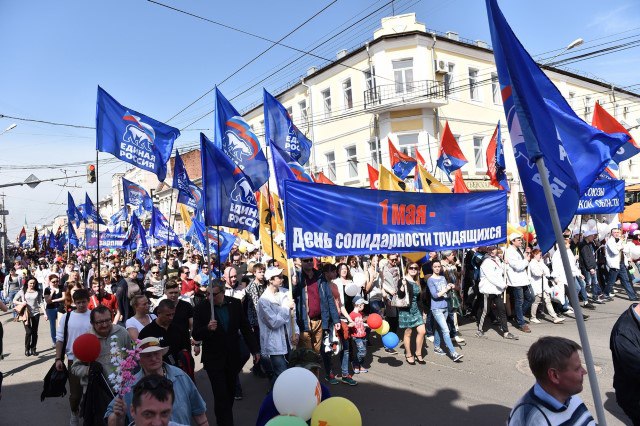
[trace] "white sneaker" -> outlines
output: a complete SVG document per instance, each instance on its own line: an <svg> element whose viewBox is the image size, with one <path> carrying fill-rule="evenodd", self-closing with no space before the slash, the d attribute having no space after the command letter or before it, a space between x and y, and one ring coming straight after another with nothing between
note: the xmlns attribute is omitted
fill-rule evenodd
<svg viewBox="0 0 640 426"><path fill-rule="evenodd" d="M534 323L539 324L540 322L540 320L536 319L538 318L532 317L530 320L531 323Z"/></svg>
<svg viewBox="0 0 640 426"><path fill-rule="evenodd" d="M570 307L563 313L572 314L574 314L574 310Z"/></svg>
<svg viewBox="0 0 640 426"><path fill-rule="evenodd" d="M79 426L80 422L79 423L79 418L78 413L72 411L69 424L71 426Z"/></svg>
<svg viewBox="0 0 640 426"><path fill-rule="evenodd" d="M464 343L466 342L465 339L460 336L457 335L455 336L454 337L455 342L460 343Z"/></svg>
<svg viewBox="0 0 640 426"><path fill-rule="evenodd" d="M560 318L561 317L557 317L553 318L553 320L554 325L555 324L562 323L565 319L564 317Z"/></svg>
<svg viewBox="0 0 640 426"><path fill-rule="evenodd" d="M433 343L434 341L434 336L427 336L427 339L431 342Z"/></svg>

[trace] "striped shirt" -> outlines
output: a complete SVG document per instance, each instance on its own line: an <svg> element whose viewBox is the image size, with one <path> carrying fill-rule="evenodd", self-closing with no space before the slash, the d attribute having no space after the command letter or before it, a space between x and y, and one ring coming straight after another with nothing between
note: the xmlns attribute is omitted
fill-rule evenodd
<svg viewBox="0 0 640 426"><path fill-rule="evenodd" d="M543 389L537 382L517 403L512 410L509 417L508 426L536 426L540 425L559 426L596 426L596 422L579 396L575 395L571 397L563 404L556 400Z"/></svg>

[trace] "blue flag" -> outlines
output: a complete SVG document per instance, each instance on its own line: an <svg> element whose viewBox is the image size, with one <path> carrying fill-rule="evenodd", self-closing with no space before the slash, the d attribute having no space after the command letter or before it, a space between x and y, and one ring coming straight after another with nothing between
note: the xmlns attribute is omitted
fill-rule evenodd
<svg viewBox="0 0 640 426"><path fill-rule="evenodd" d="M183 162L177 150L176 152L174 167L173 183L172 187L178 189L178 197L177 202L187 205L187 206L196 210L202 209L202 194L201 189L192 182L189 177Z"/></svg>
<svg viewBox="0 0 640 426"><path fill-rule="evenodd" d="M496 0L486 0L492 41L505 112L520 178L535 227L541 250L545 252L551 248L555 240L547 205L542 188L540 174L535 162L539 157L544 159L562 230L568 226L578 208L578 201L607 165L619 147L626 143L628 136L619 134L609 135L590 126L576 115L556 87L541 70L525 50L510 28L498 6Z"/></svg>
<svg viewBox="0 0 640 426"><path fill-rule="evenodd" d="M201 132L201 150L202 176L204 200L204 221L206 226L213 226L217 225L246 230L255 234L259 230L258 211L256 201L251 185L245 175L222 150L209 141Z"/></svg>
<svg viewBox="0 0 640 426"><path fill-rule="evenodd" d="M56 249L59 251L64 251L67 243L67 236L66 232L62 232L56 240L57 244Z"/></svg>
<svg viewBox="0 0 640 426"><path fill-rule="evenodd" d="M75 222L77 227L83 219L82 214L77 208L73 199L72 195L68 191L68 201L67 216L69 222Z"/></svg>
<svg viewBox="0 0 640 426"><path fill-rule="evenodd" d="M146 237L146 232L135 213L131 215L131 220L128 232L126 239L122 242L122 247L128 250L135 250L139 248L144 249L148 248Z"/></svg>
<svg viewBox="0 0 640 426"><path fill-rule="evenodd" d="M68 222L68 226L67 230L68 236L69 234L68 242L71 247L79 247L79 241L76 233L71 222Z"/></svg>
<svg viewBox="0 0 640 426"><path fill-rule="evenodd" d="M153 207L153 203L151 198L143 187L124 178L122 178L123 185L124 203L133 206L132 210L139 216L143 215L145 211L152 212Z"/></svg>
<svg viewBox="0 0 640 426"><path fill-rule="evenodd" d="M48 243L47 245L48 249L53 250L57 249L57 239L51 230L48 237Z"/></svg>
<svg viewBox="0 0 640 426"><path fill-rule="evenodd" d="M128 216L127 207L125 206L122 208L110 217L110 223L116 227L118 227L120 223L124 221L128 221Z"/></svg>
<svg viewBox="0 0 640 426"><path fill-rule="evenodd" d="M278 194L280 198L284 201L285 193L285 180L291 180L296 181L298 179L293 170L289 166L289 164L278 149L275 148L271 150L272 156L272 160L274 169L275 177L277 183L278 189Z"/></svg>
<svg viewBox="0 0 640 426"><path fill-rule="evenodd" d="M103 225L107 225L103 220L98 214L88 194L86 194L84 206L84 219L93 221L94 223L98 223Z"/></svg>
<svg viewBox="0 0 640 426"><path fill-rule="evenodd" d="M294 124L286 108L279 102L267 91L263 89L264 95L265 140L267 144L278 147L282 151L286 152L290 158L301 165L305 165L309 161L312 143Z"/></svg>
<svg viewBox="0 0 640 426"><path fill-rule="evenodd" d="M175 231L171 228L169 223L162 213L155 206L153 209L149 233L162 245L167 245L173 247L181 247L182 245Z"/></svg>
<svg viewBox="0 0 640 426"><path fill-rule="evenodd" d="M205 245L205 234L208 238L209 242L208 250L212 253L218 254L218 246L220 246L220 253L219 258L223 260L227 259L236 240L236 236L223 231L218 232L217 230L213 229L206 230L204 224L200 221L194 220L191 226L185 236L185 239L202 253L207 254L207 248Z"/></svg>
<svg viewBox="0 0 640 426"><path fill-rule="evenodd" d="M260 146L259 140L250 127L244 120L239 113L216 87L215 94L215 128L214 139L216 147L222 149L233 162L242 170L254 193L267 182L269 175L268 162Z"/></svg>
<svg viewBox="0 0 640 426"><path fill-rule="evenodd" d="M175 139L180 136L179 130L139 113L120 104L103 89L98 86L96 121L96 147L98 151L110 153L121 160L148 171L155 173L161 182L165 180L167 171L166 164L170 157Z"/></svg>

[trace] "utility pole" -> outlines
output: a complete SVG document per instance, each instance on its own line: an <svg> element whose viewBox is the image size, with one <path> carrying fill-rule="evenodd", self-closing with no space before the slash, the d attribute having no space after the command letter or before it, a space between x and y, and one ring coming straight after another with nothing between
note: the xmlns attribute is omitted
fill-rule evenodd
<svg viewBox="0 0 640 426"><path fill-rule="evenodd" d="M1 216L2 214L2 233L1 231L2 239L2 251L3 261L6 265L7 241L7 230L6 217L8 213L5 209L5 193L1 194L2 200L2 205L0 211Z"/></svg>

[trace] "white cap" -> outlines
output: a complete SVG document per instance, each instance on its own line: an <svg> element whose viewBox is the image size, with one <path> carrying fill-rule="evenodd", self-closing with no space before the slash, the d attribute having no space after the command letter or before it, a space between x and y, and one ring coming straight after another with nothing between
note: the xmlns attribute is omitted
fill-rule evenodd
<svg viewBox="0 0 640 426"><path fill-rule="evenodd" d="M512 241L518 238L522 238L524 236L521 233L517 232L512 232L509 236L509 241Z"/></svg>
<svg viewBox="0 0 640 426"><path fill-rule="evenodd" d="M583 236L585 237L594 236L592 235L597 235L597 231L592 229L587 229L589 230L584 231Z"/></svg>
<svg viewBox="0 0 640 426"><path fill-rule="evenodd" d="M273 267L269 267L265 272L265 279L268 280L269 280L274 277L282 274L283 270L279 268Z"/></svg>

